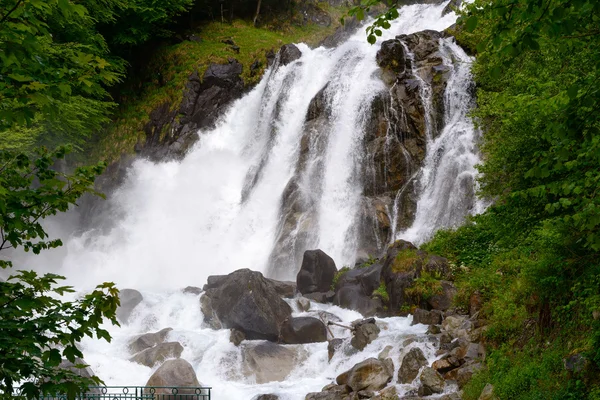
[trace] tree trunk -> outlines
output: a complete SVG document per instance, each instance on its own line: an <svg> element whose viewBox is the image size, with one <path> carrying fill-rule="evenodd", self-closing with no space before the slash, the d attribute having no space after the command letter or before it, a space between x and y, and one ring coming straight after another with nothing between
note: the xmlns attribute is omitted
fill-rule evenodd
<svg viewBox="0 0 600 400"><path fill-rule="evenodd" d="M256 26L257 20L260 12L261 2L263 0L258 0L257 5L257 7L253 22L253 25Z"/></svg>

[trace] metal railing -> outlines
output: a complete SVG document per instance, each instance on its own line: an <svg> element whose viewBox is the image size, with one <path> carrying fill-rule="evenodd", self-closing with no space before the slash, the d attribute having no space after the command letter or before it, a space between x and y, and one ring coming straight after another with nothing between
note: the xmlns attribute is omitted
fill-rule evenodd
<svg viewBox="0 0 600 400"><path fill-rule="evenodd" d="M101 386L97 387L89 387L88 392L76 396L76 400L174 400L211 400L211 387L150 387L128 386ZM38 400L67 400L67 395L44 395ZM22 397L17 394L12 398L19 399Z"/></svg>

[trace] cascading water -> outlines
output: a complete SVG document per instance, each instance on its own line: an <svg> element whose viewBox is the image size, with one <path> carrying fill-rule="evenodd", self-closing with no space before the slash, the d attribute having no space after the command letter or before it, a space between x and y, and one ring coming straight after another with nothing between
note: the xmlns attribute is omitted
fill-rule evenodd
<svg viewBox="0 0 600 400"><path fill-rule="evenodd" d="M201 382L213 387L214 399L225 400L251 399L255 394L276 393L283 399L303 399L307 392L318 391L339 374L366 358L374 357L389 344L392 348L390 355L395 359L415 346L421 347L431 363L435 358L433 346L422 340L426 329L423 325L410 326L411 318L384 318L377 321L384 328L378 339L358 353L338 352L329 363L326 343L288 346L298 353L297 364L284 381L257 384L254 375L244 370L242 350L229 342L229 330L212 330L204 326L197 295L182 293L181 288L190 285L202 286L209 275L225 274L240 268L252 268L280 278L293 278L297 270L297 255L284 258L273 256L278 243L290 252L302 253L306 248L320 248L333 257L338 266L355 263L359 237L356 227L364 183L360 172L366 159L363 139L369 106L378 92L387 90L379 76L375 60L379 45L369 46L362 30L335 49L312 49L300 44L301 58L287 65L274 65L255 89L234 104L213 130L200 133L200 140L181 162L152 163L141 159L135 162L124 185L111 197L112 207L121 216L109 233L88 232L69 239L60 252L49 252L44 262L60 257L60 271L78 288L85 290L102 281L115 281L120 288L131 287L142 291L144 298L127 325L120 328L107 326L114 339L111 343L85 338L82 344L86 362L109 385L144 385L154 370L129 361L128 343L135 334L173 327L166 340L180 342L184 348L181 357L192 363ZM446 118L444 130L436 137L430 136L423 170L415 178L421 193L413 226L399 235L419 242L438 227L455 225L476 208L470 207L476 160L476 132L466 116L472 101L469 92L469 58L449 39L441 39L445 65L453 66L445 97ZM444 30L456 20L454 12L440 17L447 2L439 5L415 5L402 8L400 17L380 40L425 29ZM290 300L295 316L313 315L321 309L337 315L345 325L361 317L359 313L334 306L311 303L312 312L300 312ZM305 120L312 101L320 92L327 106L326 124L311 128ZM291 181L295 185L300 205L287 214L281 209L282 199L290 190ZM347 330L334 328L335 337L349 337ZM407 346L400 346L405 338L416 337L417 341ZM399 393L406 393L413 385L398 385Z"/></svg>

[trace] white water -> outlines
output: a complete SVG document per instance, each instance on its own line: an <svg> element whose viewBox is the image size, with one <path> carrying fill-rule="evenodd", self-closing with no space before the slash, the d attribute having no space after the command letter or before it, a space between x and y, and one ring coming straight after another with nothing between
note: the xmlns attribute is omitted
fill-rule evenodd
<svg viewBox="0 0 600 400"><path fill-rule="evenodd" d="M421 347L431 363L434 359L434 346L423 341L402 347L404 338L414 335L424 339L425 326L410 326L410 318L378 319L382 332L380 337L362 352L349 356L338 353L331 362L327 362L327 343L303 345L306 357L285 381L258 385L240 370L240 350L229 343L229 330L216 331L203 327L198 297L178 290L189 285L202 286L209 275L229 273L241 267L264 271L276 233L282 192L292 175L298 157L304 119L310 100L328 81L334 97L334 106L320 187L310 188L319 194L317 246L333 257L338 265L354 263L356 234L353 230L361 190L354 176L362 157L362 107L384 86L377 77L375 58L378 47L367 44L364 31L360 31L337 49L311 49L301 43L302 58L288 65L270 70L254 90L234 104L215 129L201 134L201 139L183 161L157 164L142 160L137 161L129 172L127 181L111 200L118 222L108 234L89 232L70 238L57 256L50 252L48 257L62 258L60 270L78 288L87 289L102 281L115 281L120 288L131 287L142 291L145 299L136 309L131 323L120 328L107 326L113 338L112 344L86 338L82 344L86 362L108 385L144 385L154 370L128 361L127 343L137 334L173 327L167 340L180 342L184 347L182 357L193 365L201 382L213 387L213 398L220 400L248 400L259 393L277 393L284 399L303 399L307 392L317 391L358 362L377 355L387 344L393 346L391 356L395 364L394 384L399 366L398 358L413 346ZM473 176L476 159L474 148L475 133L466 116L469 100L465 92L449 90L447 102L460 111L452 113L443 134L429 143L426 166L420 178L422 190L415 225L403 235L417 241L430 234L438 226L453 225L452 208L461 202L454 189L440 193L440 185L452 180L442 174L446 169L461 170L452 178L455 186L460 186L461 174ZM416 5L403 8L400 17L378 42L397 35L428 29L443 30L455 21L453 12L440 19L444 5ZM459 54L452 88L468 84L468 59L456 45L444 40L448 57ZM356 312L313 303L313 307L335 313L345 324L362 317ZM260 177L250 189L245 182L258 171ZM347 331L336 329L336 337L348 336ZM412 385L398 385L401 393L411 389ZM440 147L446 151L440 160L435 155ZM441 217L427 218L437 209Z"/></svg>

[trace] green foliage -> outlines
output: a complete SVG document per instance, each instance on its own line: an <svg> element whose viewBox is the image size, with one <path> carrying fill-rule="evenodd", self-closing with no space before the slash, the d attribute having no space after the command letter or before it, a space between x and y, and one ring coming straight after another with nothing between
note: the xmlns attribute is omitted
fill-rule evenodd
<svg viewBox="0 0 600 400"><path fill-rule="evenodd" d="M107 122L106 113L112 106L105 88L118 82L124 70L122 63L110 60L105 42L95 29L98 16L92 17L84 5L70 1L54 0L0 0L0 36L0 138L7 139L18 137L28 128L35 127L32 132L37 136L49 131L59 130L66 135L65 139L81 144L83 140L74 140ZM118 0L109 0L101 3L109 10ZM85 126L87 131L78 131ZM36 136L29 141L38 141ZM77 121L83 117L85 122Z"/></svg>
<svg viewBox="0 0 600 400"><path fill-rule="evenodd" d="M434 273L423 270L418 278L415 279L411 287L405 289L405 293L409 296L417 300L416 302L426 301L432 297L443 292L443 289L441 283L441 277Z"/></svg>
<svg viewBox="0 0 600 400"><path fill-rule="evenodd" d="M378 296L382 299L384 303L389 303L389 294L388 294L386 285L384 281L382 281L380 285L373 293L373 295Z"/></svg>
<svg viewBox="0 0 600 400"><path fill-rule="evenodd" d="M25 398L34 399L44 395L67 394L70 399L91 385L100 384L98 377L84 378L68 369L57 368L64 359L76 364L82 355L76 344L85 336L96 337L111 340L108 332L100 327L105 317L117 325L116 310L119 303L118 292L112 283L101 284L92 292L74 301L63 301L63 296L73 294L73 288L57 284L65 278L54 274L39 275L32 271L17 271L5 281L0 282L0 393L12 393L15 385L19 385ZM0 151L0 250L22 247L26 251L32 250L36 254L45 249L60 246L60 239L49 239L40 221L50 215L66 211L84 194L90 192L95 178L104 168L103 164L77 169L72 175L56 172L52 166L69 152L70 147L61 147L51 152L42 148L36 151L37 156L33 158L25 154L11 151ZM2 258L0 267L5 268L13 267L11 261Z"/></svg>
<svg viewBox="0 0 600 400"><path fill-rule="evenodd" d="M391 25L390 21L397 19L399 17L398 6L399 6L398 1L393 2L389 5L387 1L377 0L363 0L360 4L353 7L348 11L348 16L354 17L359 21L364 20L372 8L373 8L381 3L385 3L389 6L386 11L378 15L372 23L366 28L367 38L368 42L372 44L376 43L378 37L382 36L382 29L389 29ZM344 18L341 19L342 25L344 22Z"/></svg>
<svg viewBox="0 0 600 400"><path fill-rule="evenodd" d="M356 268L363 269L361 268L366 268L370 267L379 261L377 258L371 255L369 255L368 259L364 262L356 266Z"/></svg>
<svg viewBox="0 0 600 400"><path fill-rule="evenodd" d="M395 273L399 273L408 271L415 266L420 259L419 255L417 254L417 250L411 249L407 249L398 253L392 263L391 270Z"/></svg>
<svg viewBox="0 0 600 400"><path fill-rule="evenodd" d="M343 275L351 269L347 266L343 266L342 268L335 273L332 283L331 288L331 290L335 290L337 283L342 275Z"/></svg>

